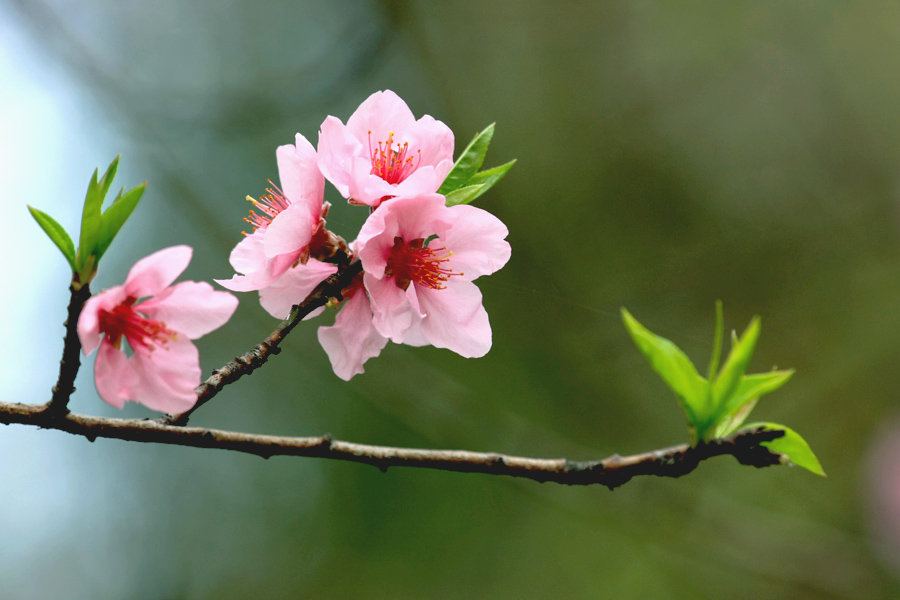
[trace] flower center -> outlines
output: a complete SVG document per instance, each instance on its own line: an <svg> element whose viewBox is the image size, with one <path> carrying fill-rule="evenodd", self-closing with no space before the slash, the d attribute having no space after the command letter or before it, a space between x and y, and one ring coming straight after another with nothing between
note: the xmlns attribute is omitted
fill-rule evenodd
<svg viewBox="0 0 900 600"><path fill-rule="evenodd" d="M132 350L145 349L151 350L177 338L176 332L168 329L163 322L149 319L139 314L132 306L136 299L130 298L124 302L116 306L110 311L100 311L99 318L99 328L114 346L121 347L121 341L122 337L126 338Z"/></svg>
<svg viewBox="0 0 900 600"><path fill-rule="evenodd" d="M384 141L378 141L376 146L372 147L371 132L369 130L369 147L372 166L371 174L376 175L391 184L399 183L415 171L421 161L421 150L415 150L415 159L409 155L409 145L407 141L402 144L394 143L394 132L388 132L388 138Z"/></svg>
<svg viewBox="0 0 900 600"><path fill-rule="evenodd" d="M406 290L411 282L436 290L446 288L445 284L451 276L463 275L465 273L455 273L446 265L453 253L444 247L436 248L426 246L424 238L417 238L407 243L399 236L394 238L394 244L390 251L385 271L386 276L395 278L395 283L399 288Z"/></svg>
<svg viewBox="0 0 900 600"><path fill-rule="evenodd" d="M244 218L244 221L252 225L254 232L259 229L265 229L279 213L292 204L285 196L281 189L270 180L267 181L271 187L266 188L265 193L257 200L248 195L245 199L254 205L255 208L262 212L258 213L250 209L248 217ZM243 235L248 235L248 232L242 232Z"/></svg>

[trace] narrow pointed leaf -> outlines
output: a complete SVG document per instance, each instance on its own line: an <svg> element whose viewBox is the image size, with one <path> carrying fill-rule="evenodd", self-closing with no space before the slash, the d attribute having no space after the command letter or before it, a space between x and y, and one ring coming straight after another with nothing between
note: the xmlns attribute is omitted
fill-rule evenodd
<svg viewBox="0 0 900 600"><path fill-rule="evenodd" d="M673 342L652 333L637 321L624 307L622 313L623 321L633 340L654 369L674 392L687 416L690 424L694 426L707 420L709 415L706 405L706 397L708 393L708 382L700 376L690 360Z"/></svg>
<svg viewBox="0 0 900 600"><path fill-rule="evenodd" d="M708 370L708 381L714 381L718 369L721 356L721 352L724 329L723 306L721 300L717 300L715 304L716 316L714 335L714 340L713 349Z"/></svg>
<svg viewBox="0 0 900 600"><path fill-rule="evenodd" d="M87 275L90 269L86 268L89 257L94 254L98 238L101 220L101 210L103 197L100 193L100 187L97 180L97 170L95 170L89 183L85 198L82 215L79 243L76 259L77 271L83 275Z"/></svg>
<svg viewBox="0 0 900 600"><path fill-rule="evenodd" d="M781 454L786 460L813 473L824 477L825 473L819 461L812 451L808 444L801 436L791 429L780 424L763 422L747 425L744 429L752 429L761 427L767 430L781 430L786 435L767 442L762 442L763 446L774 452Z"/></svg>
<svg viewBox="0 0 900 600"><path fill-rule="evenodd" d="M720 407L719 420L727 418L739 411L747 403L754 402L761 396L773 392L785 384L794 375L794 370L783 370L766 373L747 375L743 376L735 390L725 404ZM736 428L741 423L737 423Z"/></svg>
<svg viewBox="0 0 900 600"><path fill-rule="evenodd" d="M721 418L717 419L715 428L713 432L713 438L722 438L727 436L736 431L746 419L755 407L759 398L753 398L740 406L735 410Z"/></svg>
<svg viewBox="0 0 900 600"><path fill-rule="evenodd" d="M102 214L100 231L96 251L97 260L103 256L124 223L136 207L146 188L146 183L142 183L129 191L119 195L108 209Z"/></svg>
<svg viewBox="0 0 900 600"><path fill-rule="evenodd" d="M501 179L502 179L517 161L515 158L512 161L477 173L466 183L470 186L475 185L481 186L474 197L468 201L470 202L479 197L491 188Z"/></svg>
<svg viewBox="0 0 900 600"><path fill-rule="evenodd" d="M35 208L28 206L29 211L38 224L59 249L63 254L73 271L76 271L75 261L76 255L74 244L71 238L62 226L49 215Z"/></svg>
<svg viewBox="0 0 900 600"><path fill-rule="evenodd" d="M107 194L117 171L118 164L120 156L116 156L101 179L99 180L98 185L99 194L101 205Z"/></svg>
<svg viewBox="0 0 900 600"><path fill-rule="evenodd" d="M438 191L439 194L447 195L451 192L466 185L469 181L478 171L482 165L493 135L495 125L493 123L475 136L459 157Z"/></svg>
<svg viewBox="0 0 900 600"><path fill-rule="evenodd" d="M732 347L724 365L713 383L713 404L715 413L719 413L736 389L740 382L746 370L753 355L760 332L760 319L755 316L741 337L733 339Z"/></svg>
<svg viewBox="0 0 900 600"><path fill-rule="evenodd" d="M446 199L446 206L452 206L460 204L468 204L480 194L480 190L484 187L484 183L479 185L470 185L459 188L447 194Z"/></svg>

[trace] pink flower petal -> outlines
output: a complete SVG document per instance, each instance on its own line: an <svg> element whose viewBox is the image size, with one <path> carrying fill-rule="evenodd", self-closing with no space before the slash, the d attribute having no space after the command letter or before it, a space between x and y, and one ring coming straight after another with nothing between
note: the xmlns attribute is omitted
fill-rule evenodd
<svg viewBox="0 0 900 600"><path fill-rule="evenodd" d="M241 273L249 273L264 269L266 259L263 247L265 230L255 230L252 234L243 237L235 246L231 252L229 258L229 262L236 272Z"/></svg>
<svg viewBox="0 0 900 600"><path fill-rule="evenodd" d="M200 383L201 373L197 348L189 339L182 337L156 347L149 351L135 352L129 360L136 375L134 382L131 386L129 399L157 411L173 414L184 412L195 404L197 398L194 390Z"/></svg>
<svg viewBox="0 0 900 600"><path fill-rule="evenodd" d="M425 316L421 310L416 291L416 286L412 283L405 291L398 287L393 278L378 279L365 272L364 277L365 288L369 293L373 314L373 324L380 334L398 343L402 342L402 337L405 331Z"/></svg>
<svg viewBox="0 0 900 600"><path fill-rule="evenodd" d="M421 164L432 166L441 165L439 171L440 180L438 187L443 181L453 164L454 135L451 129L445 124L429 115L424 115L407 129L403 131L403 139L409 143L411 147L416 148L419 153ZM436 191L436 189L426 191Z"/></svg>
<svg viewBox="0 0 900 600"><path fill-rule="evenodd" d="M134 298L139 298L154 295L168 286L187 268L192 256L192 248L185 245L179 245L160 250L138 261L131 269L126 279L124 286L127 295Z"/></svg>
<svg viewBox="0 0 900 600"><path fill-rule="evenodd" d="M95 386L98 393L105 402L119 409L123 408L125 401L131 399L131 394L130 390L137 378L128 359L122 351L116 348L104 339L96 358L94 368Z"/></svg>
<svg viewBox="0 0 900 600"><path fill-rule="evenodd" d="M397 184L392 186L391 195L398 196L413 196L421 194L437 192L446 177L446 173L439 173L432 165L423 165L418 168L405 179ZM452 162L444 161L449 163L452 168Z"/></svg>
<svg viewBox="0 0 900 600"><path fill-rule="evenodd" d="M374 143L387 138L390 131L401 134L415 123L415 118L408 106L397 94L390 90L384 90L372 94L360 105L347 122L347 128L354 137L359 140L367 140L370 131Z"/></svg>
<svg viewBox="0 0 900 600"><path fill-rule="evenodd" d="M355 203L376 207L381 203L382 196L396 196L396 186L371 173L372 167L371 159L367 157L355 157L350 161L349 197Z"/></svg>
<svg viewBox="0 0 900 600"><path fill-rule="evenodd" d="M355 375L364 372L363 364L370 358L377 356L387 343L387 339L379 334L372 325L372 312L364 290L359 288L344 302L333 326L319 328L317 333L319 341L328 356L336 375L347 382Z"/></svg>
<svg viewBox="0 0 900 600"><path fill-rule="evenodd" d="M312 237L314 226L318 224L318 219L314 220L307 207L301 204L293 204L277 215L267 227L263 237L263 245L265 257L270 259L283 254L295 253L308 246Z"/></svg>
<svg viewBox="0 0 900 600"><path fill-rule="evenodd" d="M353 157L362 156L368 151L363 147L361 142L352 136L341 121L335 117L330 116L325 119L320 128L318 146L318 166L323 175L336 187L343 197L349 197L350 174Z"/></svg>
<svg viewBox="0 0 900 600"><path fill-rule="evenodd" d="M203 282L186 281L177 284L152 298L135 306L136 310L155 320L163 322L167 328L184 335L190 339L196 339L224 325L231 317L238 305L238 299L230 293L214 290L210 284Z"/></svg>
<svg viewBox="0 0 900 600"><path fill-rule="evenodd" d="M337 267L332 264L321 262L311 258L305 265L299 264L285 272L281 277L270 285L260 290L260 305L274 317L281 319L287 318L293 305L299 304L327 277L337 271Z"/></svg>
<svg viewBox="0 0 900 600"><path fill-rule="evenodd" d="M446 348L468 358L484 356L490 349L492 344L492 335L487 313L483 307L481 293L477 286L470 282L461 280L448 283L445 289L438 290L424 289L419 295L420 305L426 317L412 327L413 331L407 334L414 340L420 333L413 330L419 326L421 335L431 344L437 347Z"/></svg>
<svg viewBox="0 0 900 600"><path fill-rule="evenodd" d="M484 210L468 205L458 205L448 209L453 218L452 225L438 242L453 251L451 262L453 270L458 273L464 273L463 279L472 280L482 275L490 274L502 268L510 258L511 248L504 238L508 235L508 229L498 218Z"/></svg>
<svg viewBox="0 0 900 600"><path fill-rule="evenodd" d="M288 269L299 257L300 251L279 255L271 259L265 257L263 246L263 237L258 232L244 238L234 249L231 254L231 262L237 271L246 273L246 275L237 274L230 279L216 279L215 281L227 289L234 291L242 292L259 290L270 285Z"/></svg>
<svg viewBox="0 0 900 600"><path fill-rule="evenodd" d="M299 133L295 137L295 145L284 145L277 148L276 155L281 186L286 198L294 205L302 205L314 222L318 222L321 212L324 196L324 178L318 167L318 158L315 150L307 139Z"/></svg>

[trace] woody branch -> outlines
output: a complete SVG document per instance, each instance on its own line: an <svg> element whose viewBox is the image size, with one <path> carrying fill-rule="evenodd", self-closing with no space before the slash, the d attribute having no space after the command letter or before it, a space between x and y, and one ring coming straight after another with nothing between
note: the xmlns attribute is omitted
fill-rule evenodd
<svg viewBox="0 0 900 600"><path fill-rule="evenodd" d="M779 464L779 456L760 444L784 435L779 431L744 431L728 437L692 446L685 444L629 456L615 455L601 460L575 461L563 458L550 459L461 450L419 449L369 445L331 439L329 435L310 437L285 437L162 424L158 421L96 417L70 413L59 417L43 411L41 406L0 402L0 421L4 424L22 424L63 431L90 439L105 438L235 451L253 454L266 458L279 455L334 459L368 464L385 471L391 467L415 467L449 471L501 475L571 485L599 484L613 489L640 475L679 477L692 472L700 462L715 456L730 454L743 464L761 467Z"/></svg>

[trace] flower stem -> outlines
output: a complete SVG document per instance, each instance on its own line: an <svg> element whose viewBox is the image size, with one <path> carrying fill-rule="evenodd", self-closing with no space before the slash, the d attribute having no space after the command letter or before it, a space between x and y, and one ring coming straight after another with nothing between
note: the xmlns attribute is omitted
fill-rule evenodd
<svg viewBox="0 0 900 600"><path fill-rule="evenodd" d="M301 302L293 307L287 319L281 322L275 330L261 342L242 355L238 356L213 372L209 378L196 388L197 401L193 407L178 415L165 415L157 421L169 425L186 425L193 412L214 397L224 386L233 382L243 376L251 373L266 362L270 356L281 352L280 344L287 335L304 317L317 308L324 305L332 298L340 297L341 291L350 284L353 279L362 269L362 264L358 261L345 263L337 271L322 282Z"/></svg>

